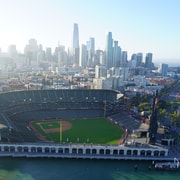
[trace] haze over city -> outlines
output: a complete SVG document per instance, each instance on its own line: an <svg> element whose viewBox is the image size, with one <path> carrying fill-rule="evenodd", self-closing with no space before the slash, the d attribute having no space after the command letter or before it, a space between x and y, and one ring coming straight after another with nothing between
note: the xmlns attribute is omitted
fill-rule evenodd
<svg viewBox="0 0 180 180"><path fill-rule="evenodd" d="M51 47L54 49L59 43L66 46L66 48L70 47L72 43L72 39L73 23L78 23L79 27L79 39L80 45L86 43L90 36L95 38L95 49L105 49L105 32L112 32L113 39L118 41L121 48L128 52L128 58L134 53L142 52L143 53L152 52L155 64L157 61L162 62L170 63L178 65L178 60L180 60L180 53L179 49L180 45L180 26L179 22L180 16L179 12L180 6L180 1L176 0L167 1L159 0L143 1L117 0L105 1L99 0L97 1L93 0L84 2L83 0L65 0L42 0L34 1L28 0L24 1L20 0L5 0L7 1L0 0L0 20L1 24L0 31L0 47L3 51L7 51L8 46L12 44L16 45L18 51L23 52L25 46L30 38L35 38L39 44L43 44L43 48L47 47Z"/></svg>

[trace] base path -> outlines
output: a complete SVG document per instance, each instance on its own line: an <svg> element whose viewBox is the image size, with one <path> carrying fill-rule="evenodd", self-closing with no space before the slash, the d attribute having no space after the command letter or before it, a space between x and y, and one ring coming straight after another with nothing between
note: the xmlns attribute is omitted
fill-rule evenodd
<svg viewBox="0 0 180 180"><path fill-rule="evenodd" d="M62 131L65 131L71 129L72 125L72 124L66 121L61 121L62 129ZM60 130L60 128L55 128L45 129L41 127L42 128L44 132L49 133L59 132ZM58 121L59 123L61 122L59 121Z"/></svg>
<svg viewBox="0 0 180 180"><path fill-rule="evenodd" d="M41 122L37 122L37 123L46 134L51 133L53 133L60 132L60 128L51 128L45 129L42 127L43 121L39 121ZM33 127L32 122L31 123L30 121L29 126L41 140L46 141L47 141L46 137L43 136L37 129ZM72 128L72 124L67 121L61 121L62 129L62 131L64 131L68 130ZM45 121L43 122L47 122L51 123L50 121ZM60 123L59 119L57 122ZM51 126L51 124L48 125Z"/></svg>

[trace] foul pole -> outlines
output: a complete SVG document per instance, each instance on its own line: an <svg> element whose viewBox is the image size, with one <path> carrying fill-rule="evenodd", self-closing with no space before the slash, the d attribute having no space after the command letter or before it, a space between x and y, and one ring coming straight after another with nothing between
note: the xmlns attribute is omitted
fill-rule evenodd
<svg viewBox="0 0 180 180"><path fill-rule="evenodd" d="M104 102L104 118L106 115L106 99Z"/></svg>
<svg viewBox="0 0 180 180"><path fill-rule="evenodd" d="M60 120L60 143L62 143L62 122Z"/></svg>

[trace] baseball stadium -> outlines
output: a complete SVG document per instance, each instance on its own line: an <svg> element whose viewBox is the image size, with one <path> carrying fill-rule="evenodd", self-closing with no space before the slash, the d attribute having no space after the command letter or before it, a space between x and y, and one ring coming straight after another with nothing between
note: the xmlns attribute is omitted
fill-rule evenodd
<svg viewBox="0 0 180 180"><path fill-rule="evenodd" d="M168 152L166 149L158 148L137 148L126 147L121 144L123 144L127 134L127 130L131 130L138 129L141 123L133 119L124 117L121 111L121 99L122 95L119 91L109 90L71 90L35 90L17 91L2 93L0 95L0 156L14 156L37 157L61 157L106 158L117 159L125 157L127 158L131 155L139 157L144 156L166 156Z"/></svg>

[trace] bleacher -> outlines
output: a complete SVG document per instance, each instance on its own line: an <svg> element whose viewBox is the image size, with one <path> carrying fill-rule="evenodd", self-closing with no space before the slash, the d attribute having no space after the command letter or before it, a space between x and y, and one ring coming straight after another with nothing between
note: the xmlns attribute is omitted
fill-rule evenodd
<svg viewBox="0 0 180 180"><path fill-rule="evenodd" d="M134 118L129 115L125 114L122 112L121 113L117 113L109 116L109 118L113 119L115 121L122 127L125 129L127 129L131 131L132 131L139 128L141 124L142 123L138 120Z"/></svg>

